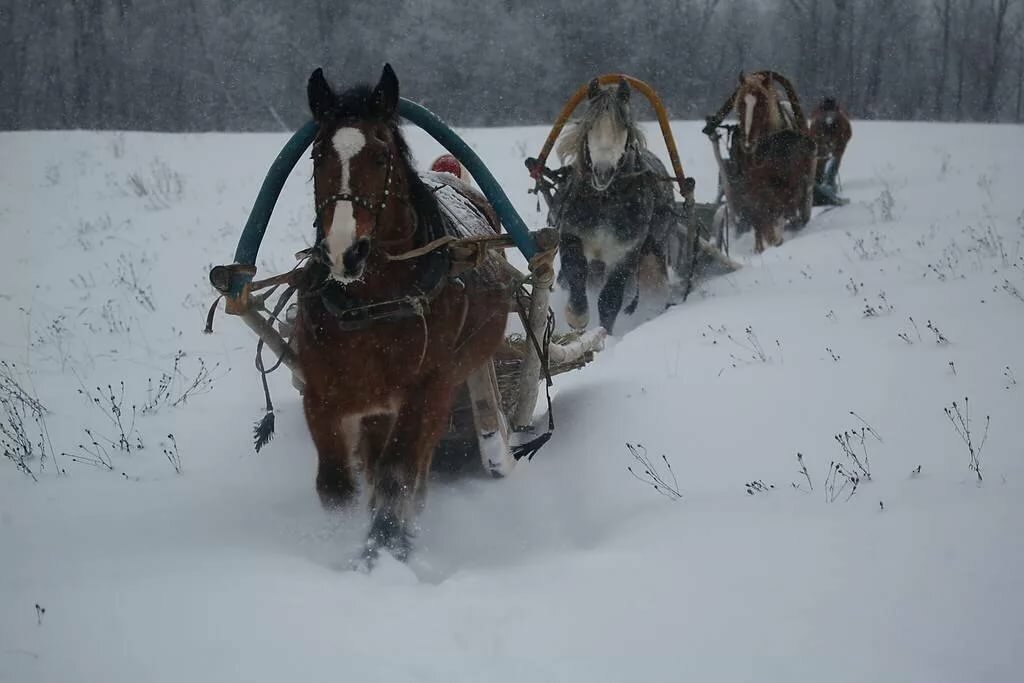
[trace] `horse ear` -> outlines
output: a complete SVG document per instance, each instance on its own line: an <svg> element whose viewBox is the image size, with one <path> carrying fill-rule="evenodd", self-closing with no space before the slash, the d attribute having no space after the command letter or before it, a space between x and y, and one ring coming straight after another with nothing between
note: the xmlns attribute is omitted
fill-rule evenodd
<svg viewBox="0 0 1024 683"><path fill-rule="evenodd" d="M741 70L738 75L738 80L739 84L743 84L745 80L745 75L743 71Z"/></svg>
<svg viewBox="0 0 1024 683"><path fill-rule="evenodd" d="M386 118L391 118L397 111L399 100L399 83L396 75L390 64L386 63L384 67L379 81L372 94L372 102L379 114Z"/></svg>
<svg viewBox="0 0 1024 683"><path fill-rule="evenodd" d="M336 104L336 97L324 76L322 68L318 68L312 72L307 85L307 93L310 110L315 120L320 121L325 120Z"/></svg>
<svg viewBox="0 0 1024 683"><path fill-rule="evenodd" d="M590 81L587 94L588 99L593 99L599 95L600 91L600 84L598 78L594 78L594 79Z"/></svg>
<svg viewBox="0 0 1024 683"><path fill-rule="evenodd" d="M628 103L630 99L631 91L630 86L624 78L620 78L617 89L617 96L620 101Z"/></svg>

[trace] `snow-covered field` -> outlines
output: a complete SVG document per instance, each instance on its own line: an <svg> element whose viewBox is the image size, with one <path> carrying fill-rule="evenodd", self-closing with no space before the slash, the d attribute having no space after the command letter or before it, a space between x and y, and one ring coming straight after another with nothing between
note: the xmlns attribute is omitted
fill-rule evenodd
<svg viewBox="0 0 1024 683"><path fill-rule="evenodd" d="M2 369L45 403L46 459L25 462L37 480L0 458L0 681L289 681L1015 681L1024 663L1024 218L1024 128L858 122L842 173L849 206L818 214L805 230L756 258L749 234L732 247L744 270L703 284L689 301L615 339L591 367L557 379L555 438L507 480L438 484L432 488L411 565L386 560L370 576L345 570L365 531L364 515L334 520L321 511L313 487L315 459L297 396L283 371L273 377L279 435L261 455L251 453L250 429L263 410L251 335L238 320L219 315L212 337L200 334L212 293L206 279L210 265L228 262L259 181L286 136L0 132L0 357L15 367ZM531 224L542 225L521 159L539 150L546 128L464 131ZM312 236L309 164L305 159L286 188L262 251L261 273L281 272ZM713 160L696 122L674 127L701 201L714 193ZM682 499L672 501L630 475L628 443L642 443L665 476L670 462ZM851 444L872 475L852 492L826 483L833 460L856 472L834 436L864 425ZM975 451L991 418L977 476L945 409L968 399ZM124 407L122 419L130 453L119 452L107 385ZM411 133L422 166L439 151L423 134ZM28 437L37 442L37 424L27 417Z"/></svg>

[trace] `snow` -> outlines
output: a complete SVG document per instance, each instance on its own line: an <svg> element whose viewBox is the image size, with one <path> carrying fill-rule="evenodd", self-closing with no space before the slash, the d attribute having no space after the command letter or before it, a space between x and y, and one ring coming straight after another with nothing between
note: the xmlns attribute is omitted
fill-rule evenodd
<svg viewBox="0 0 1024 683"><path fill-rule="evenodd" d="M250 434L263 402L252 360L254 337L238 320L219 313L212 336L200 334L213 292L205 280L210 266L229 261L252 198L286 136L111 133L0 133L0 352L49 409L45 422L55 450L75 453L88 428L116 440L111 422L77 390L125 382L126 404L146 402L148 390L184 351L171 393L175 400L205 361L213 389L135 420L144 450L112 454L112 472L70 460L29 461L38 483L0 459L0 681L442 680L1015 681L1024 640L1024 451L1020 418L1024 411L1024 300L1024 204L1017 184L1024 171L1024 128L1001 126L858 122L841 174L851 205L818 213L806 229L756 257L750 234L732 243L743 270L702 284L688 301L653 319L625 324L590 367L556 378L554 439L507 479L433 484L413 560L407 567L387 558L370 576L345 569L366 531L365 513L332 519L320 509L313 487L315 459L296 394L283 371L272 376L279 435L259 456L252 454ZM531 225L543 225L522 159L541 148L545 127L463 131ZM262 250L260 273L282 272L313 234L308 161L302 161L282 196ZM873 478L828 503L824 483L831 461L844 460L833 435L864 424L878 432L865 438ZM713 160L697 121L674 124L686 170L697 177L699 201L715 192ZM652 460L671 465L683 497L673 502L631 476L626 442L644 444ZM980 484L943 409L969 396L975 444L991 416ZM422 164L441 150L415 130L409 137ZM163 455L174 434L183 473ZM775 488L749 496L746 484L757 480ZM796 453L802 452L814 491L799 471Z"/></svg>

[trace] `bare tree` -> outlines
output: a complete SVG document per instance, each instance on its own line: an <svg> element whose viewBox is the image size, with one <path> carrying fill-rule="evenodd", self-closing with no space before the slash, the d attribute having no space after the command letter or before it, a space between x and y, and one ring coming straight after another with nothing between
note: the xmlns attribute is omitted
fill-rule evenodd
<svg viewBox="0 0 1024 683"><path fill-rule="evenodd" d="M934 0L934 7L937 17L940 38L939 51L939 72L936 80L934 114L936 118L941 120L944 114L949 57L951 24L952 20L952 0Z"/></svg>
<svg viewBox="0 0 1024 683"><path fill-rule="evenodd" d="M1015 119L1017 123L1022 123L1022 97L1024 89L1024 37L1022 37L1020 27L1018 27L1018 56L1017 79L1017 87L1015 111Z"/></svg>
<svg viewBox="0 0 1024 683"><path fill-rule="evenodd" d="M700 117L717 108L734 83L737 71L771 67L793 77L803 98L813 100L828 91L860 116L1021 119L1023 94L1022 0L690 0L510 0L380 0L359 4L325 0L249 0L245 4L230 0L39 0L0 4L0 128L136 128L169 130L274 129L296 126L306 117L304 85L310 71L320 65L340 84L376 78L383 60L396 65L405 95L426 101L442 115L462 125L549 122L571 91L600 72L629 72L655 85L676 117Z"/></svg>
<svg viewBox="0 0 1024 683"><path fill-rule="evenodd" d="M816 0L787 0L788 5L793 13L799 36L800 52L797 78L801 88L808 92L818 93L819 88L819 72L821 64L820 45L820 37L822 33L821 4Z"/></svg>
<svg viewBox="0 0 1024 683"><path fill-rule="evenodd" d="M1017 37L1011 34L1020 31L1020 22L1014 27L1009 26L1008 12L1011 5L1011 0L992 0L991 5L987 7L985 14L989 24L983 33L989 36L989 53L985 71L981 74L984 79L984 97L981 109L982 115L988 120L997 120L996 104L996 94L1004 73L1005 63L1011 42Z"/></svg>
<svg viewBox="0 0 1024 683"><path fill-rule="evenodd" d="M964 89L968 66L975 46L974 39L976 22L976 12L977 0L962 0L960 6L958 15L954 23L959 27L959 34L955 44L957 53L957 65L955 103L956 119L962 120L964 113Z"/></svg>

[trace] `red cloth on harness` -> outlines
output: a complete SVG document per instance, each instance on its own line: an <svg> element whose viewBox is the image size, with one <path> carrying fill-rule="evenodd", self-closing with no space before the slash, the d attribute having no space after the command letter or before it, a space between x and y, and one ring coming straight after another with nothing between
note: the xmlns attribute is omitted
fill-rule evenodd
<svg viewBox="0 0 1024 683"><path fill-rule="evenodd" d="M452 154L444 154L436 159L431 165L430 170L437 172L447 172L452 174L459 178L463 178L463 170L459 161Z"/></svg>

